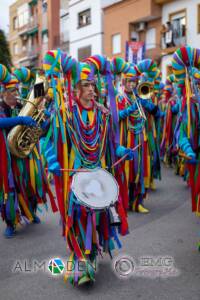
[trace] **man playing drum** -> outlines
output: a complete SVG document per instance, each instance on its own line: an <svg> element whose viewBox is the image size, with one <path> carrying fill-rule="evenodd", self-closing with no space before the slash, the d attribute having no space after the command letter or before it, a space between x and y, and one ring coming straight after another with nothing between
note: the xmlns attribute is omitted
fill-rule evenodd
<svg viewBox="0 0 200 300"><path fill-rule="evenodd" d="M68 261L66 277L73 285L79 285L87 282L94 281L96 261L97 255L107 251L111 256L111 251L115 248L114 241L118 247L122 247L118 237L118 232L123 235L127 234L128 229L126 213L123 207L120 189L112 175L107 172L102 170L102 166L107 167L110 171L115 169L111 167L118 157L126 156L127 159L133 159L133 150L125 148L114 143L114 136L112 128L112 120L111 115L107 109L94 100L95 94L95 78L91 66L85 63L80 63L78 67L80 73L75 88L75 96L70 110L70 104L65 105L66 110L67 146L67 151L68 169L62 170L66 173L69 172L69 181L67 197L64 204L65 208L65 217L62 217L65 228L65 234L70 251L70 257ZM53 158L49 160L47 155L48 166L50 170L58 175L60 173L58 162L63 166L63 158L60 150L57 156L57 163ZM57 197L60 197L59 192L62 185L62 178L64 174L60 175L60 187L57 191ZM109 197L112 199L110 202L111 207L108 207ZM46 150L51 153L51 157L53 157L52 151ZM113 194L117 196L113 200ZM51 57L55 54L51 52ZM51 145L47 148L52 149ZM97 207L100 202L99 209Z"/></svg>

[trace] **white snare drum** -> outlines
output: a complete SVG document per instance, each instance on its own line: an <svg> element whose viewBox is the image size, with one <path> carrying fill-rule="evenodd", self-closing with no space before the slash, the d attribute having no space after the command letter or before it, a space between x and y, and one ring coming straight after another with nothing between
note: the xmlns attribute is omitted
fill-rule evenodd
<svg viewBox="0 0 200 300"><path fill-rule="evenodd" d="M78 201L82 205L89 208L96 210L100 210L111 207L117 202L119 194L119 189L118 184L114 177L108 171L98 168L93 170L89 170L85 172L78 172L73 176L72 183L72 189Z"/></svg>

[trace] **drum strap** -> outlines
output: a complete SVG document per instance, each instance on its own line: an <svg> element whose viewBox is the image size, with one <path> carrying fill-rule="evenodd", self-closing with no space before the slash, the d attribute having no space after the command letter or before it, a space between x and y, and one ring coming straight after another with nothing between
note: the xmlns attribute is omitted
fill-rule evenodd
<svg viewBox="0 0 200 300"><path fill-rule="evenodd" d="M87 222L86 237L85 250L85 254L90 254L92 246L92 217L90 212L89 211L87 218Z"/></svg>
<svg viewBox="0 0 200 300"><path fill-rule="evenodd" d="M122 248L122 245L120 241L116 232L116 227L115 226L111 226L112 236L113 236L116 243L119 249Z"/></svg>

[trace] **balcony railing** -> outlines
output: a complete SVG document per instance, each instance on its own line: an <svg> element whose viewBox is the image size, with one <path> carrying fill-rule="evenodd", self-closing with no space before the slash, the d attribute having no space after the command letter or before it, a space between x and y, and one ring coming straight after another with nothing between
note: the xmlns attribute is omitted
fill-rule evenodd
<svg viewBox="0 0 200 300"><path fill-rule="evenodd" d="M38 20L37 16L31 16L28 23L20 27L18 27L18 33L19 35L23 35L28 32L38 27Z"/></svg>
<svg viewBox="0 0 200 300"><path fill-rule="evenodd" d="M28 52L28 56L31 57L40 55L39 54L40 48L37 46L33 46L27 49L29 50L26 52Z"/></svg>
<svg viewBox="0 0 200 300"><path fill-rule="evenodd" d="M172 29L171 32L170 37L171 35L171 39L170 40L167 36L168 32L164 33L162 36L162 49L167 53L171 52L178 47L185 45L187 41L187 38L185 28L183 31L179 31Z"/></svg>
<svg viewBox="0 0 200 300"><path fill-rule="evenodd" d="M38 17L36 16L32 16L31 15L30 20L28 24L28 29L31 30L37 27L38 25Z"/></svg>
<svg viewBox="0 0 200 300"><path fill-rule="evenodd" d="M69 41L69 31L65 31L61 33L60 36L60 41L61 45L63 43L65 43Z"/></svg>
<svg viewBox="0 0 200 300"><path fill-rule="evenodd" d="M164 4L174 1L172 0L155 0L155 3L158 4Z"/></svg>

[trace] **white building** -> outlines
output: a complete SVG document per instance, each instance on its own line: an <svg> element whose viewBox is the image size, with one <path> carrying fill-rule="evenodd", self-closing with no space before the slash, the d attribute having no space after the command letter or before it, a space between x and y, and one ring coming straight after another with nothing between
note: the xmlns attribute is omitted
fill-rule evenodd
<svg viewBox="0 0 200 300"><path fill-rule="evenodd" d="M162 24L166 24L169 20L172 25L174 33L174 40L175 46L168 48L164 49L161 64L161 68L163 75L163 79L165 80L167 75L171 72L171 60L173 52L179 47L183 46L184 44L189 45L196 48L200 47L200 0L175 0L168 3L162 5Z"/></svg>
<svg viewBox="0 0 200 300"><path fill-rule="evenodd" d="M62 50L68 53L69 53L69 34L70 30L69 17L69 0L60 0L60 45Z"/></svg>
<svg viewBox="0 0 200 300"><path fill-rule="evenodd" d="M70 55L79 60L82 60L90 55L99 54L103 54L103 16L102 7L109 5L123 0L69 0L69 25L70 31L69 35L70 43Z"/></svg>

